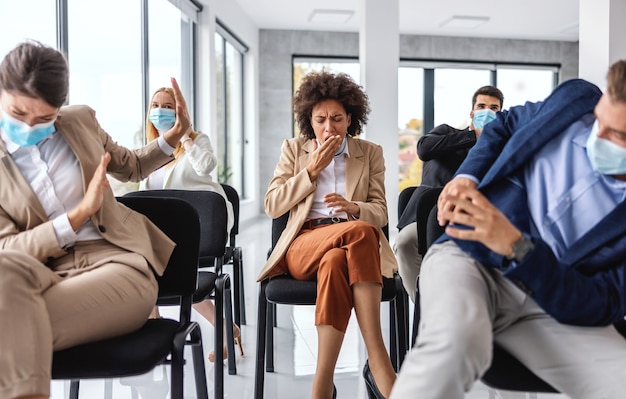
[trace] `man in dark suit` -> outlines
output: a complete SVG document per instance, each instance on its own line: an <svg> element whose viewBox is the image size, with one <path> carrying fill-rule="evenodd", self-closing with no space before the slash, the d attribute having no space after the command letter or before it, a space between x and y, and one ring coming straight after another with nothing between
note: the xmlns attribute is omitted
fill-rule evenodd
<svg viewBox="0 0 626 399"><path fill-rule="evenodd" d="M418 243L416 217L418 199L424 191L432 187L442 187L451 180L454 174L476 142L485 125L494 119L497 112L502 109L504 97L501 91L493 86L483 86L476 91L472 98L472 108L469 115L471 119L470 126L464 129L458 129L446 124L439 125L418 140L417 151L420 160L424 160L421 185L417 187L399 219L398 226L399 232L394 245L394 251L398 260L399 270L405 289L412 300L414 300L417 277L420 271L421 257L418 251Z"/></svg>
<svg viewBox="0 0 626 399"><path fill-rule="evenodd" d="M573 398L622 398L626 389L626 342L612 324L623 321L626 311L626 118L626 60L614 63L609 70L607 90L604 94L593 84L577 79L562 83L544 102L530 103L499 113L496 120L488 125L451 182L447 184L438 200L438 218L441 225L447 224L446 232L424 258L420 279L421 324L415 348L406 358L391 397L460 398L489 367L494 340L532 371L562 393Z"/></svg>

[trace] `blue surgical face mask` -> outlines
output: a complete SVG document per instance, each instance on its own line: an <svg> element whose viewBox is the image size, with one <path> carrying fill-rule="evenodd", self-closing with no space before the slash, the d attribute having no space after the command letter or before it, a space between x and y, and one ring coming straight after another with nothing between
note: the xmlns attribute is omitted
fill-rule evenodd
<svg viewBox="0 0 626 399"><path fill-rule="evenodd" d="M474 110L473 113L472 123L475 129L483 129L485 125L497 118L496 117L496 112L490 109L482 109L480 110Z"/></svg>
<svg viewBox="0 0 626 399"><path fill-rule="evenodd" d="M49 122L36 124L33 126L28 125L27 123L13 117L7 112L3 110L0 122L0 126L10 139L12 141L16 144L22 147L34 146L56 131L54 124L56 119Z"/></svg>
<svg viewBox="0 0 626 399"><path fill-rule="evenodd" d="M176 118L175 114L175 110L167 108L152 108L149 115L149 119L154 125L159 132L163 132L168 130L174 126Z"/></svg>
<svg viewBox="0 0 626 399"><path fill-rule="evenodd" d="M620 146L608 140L596 136L599 129L598 121L596 120L591 130L586 146L588 156L592 165L593 169L600 173L607 175L617 175L626 174L626 148Z"/></svg>

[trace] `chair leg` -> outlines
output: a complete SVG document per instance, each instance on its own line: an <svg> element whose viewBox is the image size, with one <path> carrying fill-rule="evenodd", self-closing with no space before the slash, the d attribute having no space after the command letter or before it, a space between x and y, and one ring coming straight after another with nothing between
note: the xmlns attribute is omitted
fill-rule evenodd
<svg viewBox="0 0 626 399"><path fill-rule="evenodd" d="M399 350L398 339L398 321L396 315L397 313L396 308L397 296L396 299L391 300L389 303L389 316L390 324L389 328L390 340L390 356L393 368L396 372L399 370L398 357Z"/></svg>
<svg viewBox="0 0 626 399"><path fill-rule="evenodd" d="M233 327L233 306L231 298L230 280L226 277L227 279L224 290L224 307L226 327L226 334L227 344L229 356L228 357L228 371L229 375L236 375L237 373L235 349Z"/></svg>
<svg viewBox="0 0 626 399"><path fill-rule="evenodd" d="M240 266L237 261L236 255L236 249L234 249L232 257L233 278L234 294L234 319L236 324L240 326L242 325L241 320L241 299L240 295L241 287L241 280L240 276L241 272Z"/></svg>
<svg viewBox="0 0 626 399"><path fill-rule="evenodd" d="M240 325L246 325L245 296L244 280L243 271L244 273L243 264L243 252L241 247L236 247L234 253L234 261L239 271L239 275L238 284L239 286L236 294L239 299L239 305L235 304L236 308L238 305L238 309L240 320Z"/></svg>
<svg viewBox="0 0 626 399"><path fill-rule="evenodd" d="M201 331L199 326L198 326L192 330L190 334L190 339L194 372L194 376L196 389L196 395L197 399L208 399L208 390L205 369L204 353L203 351Z"/></svg>
<svg viewBox="0 0 626 399"><path fill-rule="evenodd" d="M69 399L78 399L79 397L79 384L80 384L79 380L71 380L70 385Z"/></svg>
<svg viewBox="0 0 626 399"><path fill-rule="evenodd" d="M263 399L264 393L265 360L266 340L266 333L268 322L268 303L265 294L265 288L267 284L267 280L260 283L258 298L257 333L257 348L256 353L255 376L254 399Z"/></svg>
<svg viewBox="0 0 626 399"><path fill-rule="evenodd" d="M107 399L113 399L113 380L111 379L105 379L104 384L104 398Z"/></svg>
<svg viewBox="0 0 626 399"><path fill-rule="evenodd" d="M171 383L170 392L170 399L184 399L183 393L184 357L184 349L186 342L186 336L182 333L178 333L174 340L171 353L170 376Z"/></svg>
<svg viewBox="0 0 626 399"><path fill-rule="evenodd" d="M224 291L228 276L227 274L222 274L216 278L215 299L215 326L214 343L215 361L214 374L215 398L222 399L224 392L223 384L224 380L223 361L223 334L224 328L223 323L224 303Z"/></svg>
<svg viewBox="0 0 626 399"><path fill-rule="evenodd" d="M267 315L266 342L266 354L265 352L266 360L266 372L274 372L274 327L276 327L276 303L268 303Z"/></svg>
<svg viewBox="0 0 626 399"><path fill-rule="evenodd" d="M397 294L395 307L397 312L398 344L398 371L400 368L408 351L408 337L409 333L408 320L408 296L403 288L402 283L399 277L395 278L396 284L396 290Z"/></svg>
<svg viewBox="0 0 626 399"><path fill-rule="evenodd" d="M418 290L416 288L416 291L414 307L413 323L412 330L413 328L412 335L412 340L411 347L415 347L417 337L420 318L420 299Z"/></svg>

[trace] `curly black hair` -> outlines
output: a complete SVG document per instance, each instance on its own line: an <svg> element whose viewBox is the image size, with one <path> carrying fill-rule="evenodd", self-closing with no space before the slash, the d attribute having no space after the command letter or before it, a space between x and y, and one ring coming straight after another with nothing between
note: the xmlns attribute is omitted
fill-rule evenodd
<svg viewBox="0 0 626 399"><path fill-rule="evenodd" d="M347 134L354 137L361 133L363 127L367 122L368 115L370 111L368 96L360 86L348 75L344 73L335 74L327 72L314 72L305 76L293 99L293 110L296 115L296 121L302 136L312 139L316 137L311 124L311 120L313 108L322 101L331 99L340 102L343 106L347 114L351 115L351 122Z"/></svg>

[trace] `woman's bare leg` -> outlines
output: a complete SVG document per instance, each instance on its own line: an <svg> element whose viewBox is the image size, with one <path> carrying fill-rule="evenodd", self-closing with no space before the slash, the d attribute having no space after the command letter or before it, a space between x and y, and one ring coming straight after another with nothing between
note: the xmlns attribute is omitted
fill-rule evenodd
<svg viewBox="0 0 626 399"><path fill-rule="evenodd" d="M344 333L329 325L317 325L318 341L318 353L316 371L313 382L312 395L312 399L328 399L332 397L333 389L333 380L335 368L344 337Z"/></svg>
<svg viewBox="0 0 626 399"><path fill-rule="evenodd" d="M362 335L367 349L370 369L379 390L385 397L389 397L396 375L385 347L382 335L380 317L380 306L382 291L380 284L364 282L352 285L355 312L360 329Z"/></svg>

